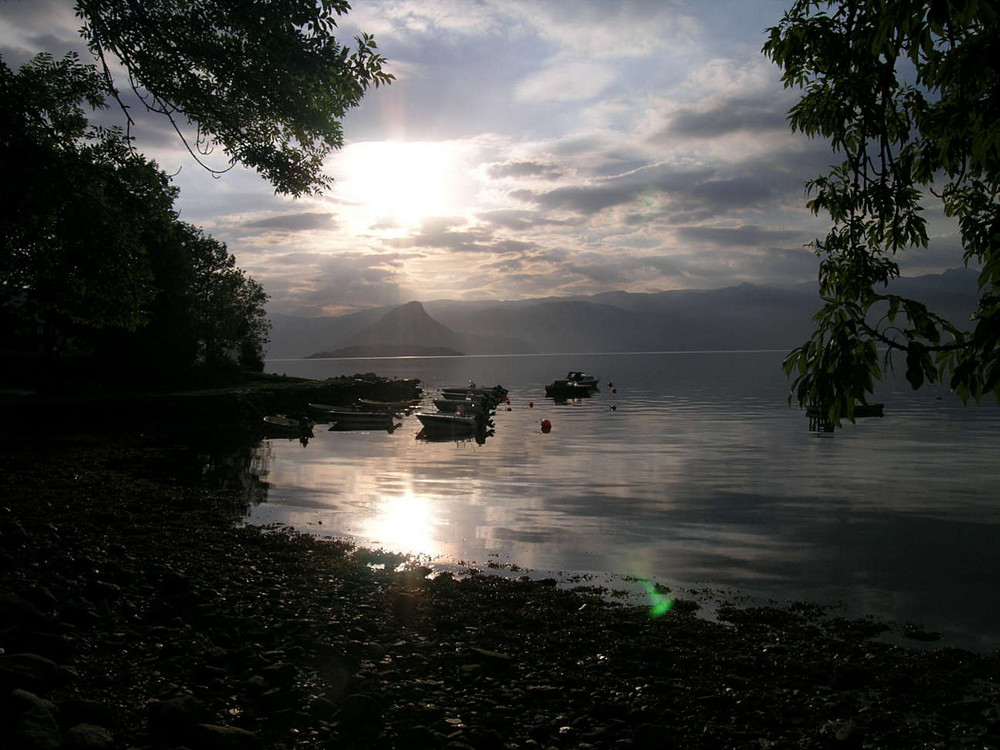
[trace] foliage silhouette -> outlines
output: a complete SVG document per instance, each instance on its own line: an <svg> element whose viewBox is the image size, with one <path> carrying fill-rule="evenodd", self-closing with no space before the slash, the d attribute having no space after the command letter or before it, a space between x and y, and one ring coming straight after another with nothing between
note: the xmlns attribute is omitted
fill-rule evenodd
<svg viewBox="0 0 1000 750"><path fill-rule="evenodd" d="M827 139L844 161L807 183L810 210L829 214L833 225L826 237L813 242L820 259L819 283L824 305L815 317L815 335L786 358L786 372L793 377L793 399L823 407L834 424L854 417L855 404L864 400L897 352L905 357L905 375L914 388L949 377L950 386L965 402L993 392L1000 399L1000 203L1000 89L1000 16L995 3L959 0L882 2L878 0L797 1L770 33L762 51L782 68L785 86L804 90L788 117L792 130ZM971 332L939 316L919 301L887 293L886 286L900 273L895 254L929 244L925 207L934 202L956 223L964 264L979 268L980 297Z"/></svg>

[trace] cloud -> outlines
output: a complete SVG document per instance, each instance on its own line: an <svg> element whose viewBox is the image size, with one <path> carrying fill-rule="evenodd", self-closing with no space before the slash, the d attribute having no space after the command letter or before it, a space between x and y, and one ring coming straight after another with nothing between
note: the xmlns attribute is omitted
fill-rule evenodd
<svg viewBox="0 0 1000 750"><path fill-rule="evenodd" d="M607 66L596 62L573 62L557 61L548 67L529 75L518 84L515 90L516 99L526 102L544 103L595 99L606 91L617 79L617 73Z"/></svg>
<svg viewBox="0 0 1000 750"><path fill-rule="evenodd" d="M490 177L500 179L511 177L531 177L554 178L559 177L563 172L553 165L532 161L520 161L492 164L487 167L487 172Z"/></svg>
<svg viewBox="0 0 1000 750"><path fill-rule="evenodd" d="M750 99L738 97L717 102L710 102L704 109L684 108L675 112L664 129L665 135L700 138L717 138L741 131L758 134L776 131L784 135L788 132L787 115L787 107L768 99Z"/></svg>
<svg viewBox="0 0 1000 750"><path fill-rule="evenodd" d="M743 225L734 228L720 227L698 226L680 227L676 229L679 239L694 242L705 242L725 247L740 247L769 246L803 237L799 230L787 229L768 229L754 225Z"/></svg>
<svg viewBox="0 0 1000 750"><path fill-rule="evenodd" d="M242 228L273 230L285 232L299 232L317 230L328 230L336 228L333 213L303 212L299 213L284 214L248 221L242 224Z"/></svg>

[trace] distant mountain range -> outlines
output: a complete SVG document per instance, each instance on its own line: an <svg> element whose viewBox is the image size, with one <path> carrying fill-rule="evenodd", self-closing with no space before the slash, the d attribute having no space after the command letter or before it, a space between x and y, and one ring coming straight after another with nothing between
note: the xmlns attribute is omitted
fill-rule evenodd
<svg viewBox="0 0 1000 750"><path fill-rule="evenodd" d="M268 358L399 356L443 354L502 354L753 349L786 349L802 344L811 334L811 318L821 305L814 283L791 287L743 285L712 290L687 290L645 294L613 292L589 296L525 300L513 302L440 300L377 308L338 317L308 318L271 315L272 329ZM959 325L966 324L977 300L977 272L961 268L938 275L896 279L889 291L919 300Z"/></svg>

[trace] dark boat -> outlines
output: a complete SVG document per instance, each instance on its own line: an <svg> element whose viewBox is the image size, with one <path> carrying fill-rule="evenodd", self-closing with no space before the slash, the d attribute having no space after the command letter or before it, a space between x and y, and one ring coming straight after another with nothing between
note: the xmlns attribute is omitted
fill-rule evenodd
<svg viewBox="0 0 1000 750"><path fill-rule="evenodd" d="M568 382L576 383L596 388L599 384L599 378L595 377L583 372L577 371L569 371L565 379Z"/></svg>
<svg viewBox="0 0 1000 750"><path fill-rule="evenodd" d="M391 429L394 421L394 414L390 412L346 408L317 403L310 403L309 407L317 413L322 421L334 423L337 429Z"/></svg>

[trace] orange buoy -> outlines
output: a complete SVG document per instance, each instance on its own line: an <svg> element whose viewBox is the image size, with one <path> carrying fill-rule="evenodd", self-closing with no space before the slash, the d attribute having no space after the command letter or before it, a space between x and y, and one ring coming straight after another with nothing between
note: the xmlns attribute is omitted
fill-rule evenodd
<svg viewBox="0 0 1000 750"><path fill-rule="evenodd" d="M541 422L541 430L543 433L547 433L551 431L551 426L552 428L551 422L547 419L543 419Z"/></svg>

